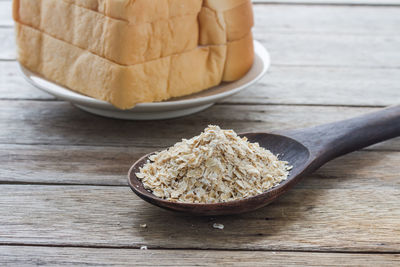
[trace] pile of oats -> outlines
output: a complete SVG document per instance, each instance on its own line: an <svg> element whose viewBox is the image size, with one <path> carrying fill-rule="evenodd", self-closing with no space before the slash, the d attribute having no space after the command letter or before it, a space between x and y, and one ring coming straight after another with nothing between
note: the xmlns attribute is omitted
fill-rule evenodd
<svg viewBox="0 0 400 267"><path fill-rule="evenodd" d="M217 126L209 126L200 135L188 140L184 139L168 149L157 153L151 156L149 161L144 165L136 175L142 182L147 190L151 191L156 196L169 201L191 203L213 203L224 202L241 199L257 195L273 187L287 178L290 169L287 162L281 161L269 151L261 147L256 143L249 143L246 138L241 138L232 130L222 130Z"/></svg>

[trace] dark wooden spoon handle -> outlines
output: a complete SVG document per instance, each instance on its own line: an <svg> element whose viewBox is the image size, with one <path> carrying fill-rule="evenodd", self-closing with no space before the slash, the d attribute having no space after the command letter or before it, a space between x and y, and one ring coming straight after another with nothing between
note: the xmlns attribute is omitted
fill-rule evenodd
<svg viewBox="0 0 400 267"><path fill-rule="evenodd" d="M382 110L346 120L318 126L314 127L290 131L281 134L291 137L303 143L311 151L311 159L317 162L315 164L320 166L328 161L340 156L360 149L385 140L400 136L400 106L394 106Z"/></svg>

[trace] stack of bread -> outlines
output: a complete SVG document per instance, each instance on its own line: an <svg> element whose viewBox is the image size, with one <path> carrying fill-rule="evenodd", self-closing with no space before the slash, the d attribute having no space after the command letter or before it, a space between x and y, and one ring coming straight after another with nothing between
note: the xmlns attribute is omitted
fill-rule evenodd
<svg viewBox="0 0 400 267"><path fill-rule="evenodd" d="M233 81L239 79L246 74L252 65L254 56L252 35L253 17L251 0L13 0L13 16L16 23L16 37L18 48L18 60L24 67L72 90L94 98L107 101L121 109L131 108L138 103L159 101L190 94L218 85L223 81Z"/></svg>

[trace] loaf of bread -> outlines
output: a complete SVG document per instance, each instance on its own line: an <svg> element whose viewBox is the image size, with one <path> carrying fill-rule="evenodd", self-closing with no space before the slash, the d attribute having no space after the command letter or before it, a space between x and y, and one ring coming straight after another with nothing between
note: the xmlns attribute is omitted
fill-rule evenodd
<svg viewBox="0 0 400 267"><path fill-rule="evenodd" d="M94 53L122 65L133 65L194 49L198 44L198 22L197 18L200 8L192 9L192 13L167 19L163 19L137 24L132 24L127 21L111 18L97 12L60 0L19 0L19 8L15 10L14 17L16 21L32 27L59 39Z"/></svg>
<svg viewBox="0 0 400 267"><path fill-rule="evenodd" d="M241 78L252 66L254 56L251 30L253 23L251 0L18 0L14 0L13 9L18 49L18 59L25 67L49 79L80 93L109 102L121 109L131 108L138 103L160 101L175 97L191 94L217 85L223 81L232 81Z"/></svg>

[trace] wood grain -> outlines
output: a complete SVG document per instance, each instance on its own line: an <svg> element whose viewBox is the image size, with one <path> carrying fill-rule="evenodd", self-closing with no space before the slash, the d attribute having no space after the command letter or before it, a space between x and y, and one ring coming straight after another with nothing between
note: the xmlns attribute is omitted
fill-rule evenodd
<svg viewBox="0 0 400 267"><path fill-rule="evenodd" d="M9 27L13 25L12 18L11 5L12 1L11 0L7 0L7 1L2 0L1 2L0 0L0 27Z"/></svg>
<svg viewBox="0 0 400 267"><path fill-rule="evenodd" d="M397 46L396 41L391 45L391 40L400 22L400 9L394 8L385 8L357 7L359 8L308 6L274 6L256 5L255 9L257 21L256 34L270 48L274 63L283 65L274 65L269 74L259 84L235 97L228 99L225 103L290 104L356 105L380 106L394 104L400 96L399 85L400 70L396 68L398 60ZM55 99L34 89L18 75L15 63L3 62L0 65L0 87L2 99ZM12 28L0 29L1 47L0 58L7 59L15 57L12 33ZM337 67L328 67L324 65L348 65L347 61L362 63L362 68ZM372 61L374 57L389 63L394 59L392 68L381 68L381 63ZM297 36L307 34L312 35L311 39L305 38L310 44L299 44ZM324 41L333 47L327 48L334 53L325 53ZM389 44L394 50L394 58L389 49L384 47ZM375 54L376 47L386 55ZM309 41L322 36L325 40L315 41ZM296 43L296 48L284 47ZM374 41L364 41L363 38L372 38ZM288 40L293 35L297 42ZM326 68L311 66L321 64ZM343 43L334 45L337 39ZM308 67L296 67L297 63ZM356 53L351 48L358 46ZM302 58L301 62L291 62ZM328 62L320 63L321 58ZM368 51L363 51L365 44ZM292 14L286 17L281 14ZM369 63L371 68L365 68ZM378 19L382 23L375 23ZM361 47L356 43L361 42ZM362 98L357 96L364 94Z"/></svg>
<svg viewBox="0 0 400 267"><path fill-rule="evenodd" d="M0 160L3 166L0 171L0 183L35 183L105 185L127 185L127 172L131 165L143 155L152 152L155 148L133 147L69 146L39 145L0 145ZM349 189L361 186L370 188L381 187L389 187L400 183L398 171L395 167L400 160L400 152L390 151L359 151L329 163L298 186L301 188L315 189L320 188L338 188Z"/></svg>
<svg viewBox="0 0 400 267"><path fill-rule="evenodd" d="M257 84L233 97L227 99L223 101L224 103L237 104L267 104L334 105L379 106L393 105L397 104L400 97L400 69L376 69L342 68L294 67L272 66L268 74Z"/></svg>
<svg viewBox="0 0 400 267"><path fill-rule="evenodd" d="M400 69L373 69L339 68L295 67L273 66L268 73L260 82L235 96L229 98L221 102L232 104L276 104L343 105L366 106L384 106L396 104L400 98ZM0 99L17 100L21 99L44 100L56 100L53 96L47 94L31 86L20 74L16 62L0 62Z"/></svg>
<svg viewBox="0 0 400 267"><path fill-rule="evenodd" d="M392 35L398 33L400 8L386 7L354 7L350 8L346 6L328 6L286 5L254 5L255 21L255 30L259 36L275 33L293 34L297 33L342 34L342 38L346 38L350 35Z"/></svg>
<svg viewBox="0 0 400 267"><path fill-rule="evenodd" d="M7 28L0 28L0 60L4 61L4 60L8 61L10 60L14 61L16 58L16 48L15 41L14 32L13 28L9 28L5 27Z"/></svg>
<svg viewBox="0 0 400 267"><path fill-rule="evenodd" d="M400 68L400 54L397 49L400 44L400 36L395 35L389 36L366 36L368 35L352 36L335 35L305 34L301 33L291 34L276 34L260 35L256 29L254 34L256 39L262 42L271 54L272 60L275 65L314 66L371 68Z"/></svg>
<svg viewBox="0 0 400 267"><path fill-rule="evenodd" d="M22 76L16 62L4 61L0 61L0 99L6 99L13 100L23 99L46 100L54 100L54 97L37 89L33 86L28 83Z"/></svg>
<svg viewBox="0 0 400 267"><path fill-rule="evenodd" d="M340 34L389 35L396 34L398 31L400 9L391 7L362 7L350 8L346 6L317 6L294 5L290 6L286 5L254 5L254 9L256 22L255 29L266 34L273 33L285 33L289 34L296 33L323 33L328 34L333 33ZM10 27L13 23L11 16L11 6L6 3L0 1L0 9L4 14L0 14L0 27ZM391 1L400 4L398 0Z"/></svg>
<svg viewBox="0 0 400 267"><path fill-rule="evenodd" d="M375 254L369 255L361 254L339 253L272 252L256 251L217 251L209 250L205 251L193 250L148 250L146 251L134 249L81 248L38 247L10 246L3 246L0 250L0 264L3 266L30 266L34 265L49 266L69 266L73 265L88 266L98 266L102 265L111 266L177 266L266 266L275 266L283 264L286 266L319 266L323 265L336 266L371 266L384 265L388 266L400 262L400 256L397 254Z"/></svg>
<svg viewBox="0 0 400 267"><path fill-rule="evenodd" d="M269 51L275 65L314 66L374 68L400 68L400 54L397 49L400 45L400 37L397 35L384 36L374 35L359 35L355 36L351 35L332 34L296 33L291 34L279 33L271 33L265 34L261 27L254 29L254 37L262 43ZM13 47L5 47L9 41L5 41L3 49L8 52L0 58L2 60L10 60L15 59ZM0 35L3 40L13 40L12 30L8 28L0 28Z"/></svg>
<svg viewBox="0 0 400 267"><path fill-rule="evenodd" d="M90 186L0 185L0 206L1 244L31 244L69 246L101 246L137 248L146 244L150 249L159 248L187 248L266 250L332 251L361 252L400 252L400 211L397 206L400 195L400 188L397 184L391 187L375 189L361 187L349 189L307 189L295 188L281 199L267 207L245 215L214 218L204 217L193 217L171 213L154 207L137 198L128 187ZM223 231L211 227L214 222L225 224ZM147 228L139 227L145 223Z"/></svg>
<svg viewBox="0 0 400 267"><path fill-rule="evenodd" d="M326 7L308 7L281 9L275 9L268 6L255 5L256 21L254 32L255 38L261 41L270 51L275 65L337 66L379 68L386 67L399 68L400 56L398 49L400 38L396 33L397 26L399 25L400 9L387 8L379 9L369 7L350 9ZM11 28L1 28L0 37L5 40L2 45L5 55L0 54L0 58L5 59L15 58L13 43L8 40L13 40ZM291 15L282 18L282 14L296 14L293 20ZM373 22L383 19L384 24L378 24ZM348 10L343 14L342 10ZM317 27L312 25L322 25Z"/></svg>
<svg viewBox="0 0 400 267"><path fill-rule="evenodd" d="M154 151L154 148L134 147L128 147L74 146L49 146L35 145L31 146L11 145L0 145L0 160L3 166L0 170L0 182L45 183L76 184L111 185L127 185L127 172L131 165L139 158L143 155Z"/></svg>
<svg viewBox="0 0 400 267"><path fill-rule="evenodd" d="M169 120L159 121L126 121L109 119L89 114L79 110L64 102L20 101L2 101L0 108L0 144L41 144L64 145L93 145L130 147L134 146L159 148L170 146L183 138L189 138L199 134L208 124L217 124L224 128L230 128L238 132L265 131L269 132L279 130L306 127L340 120L363 114L378 109L372 108L335 107L301 106L225 105L217 105L207 110L192 116ZM377 146L381 149L400 149L399 139L395 139Z"/></svg>
<svg viewBox="0 0 400 267"><path fill-rule="evenodd" d="M382 8L360 7L354 8L342 7L308 6L274 6L256 5L255 9L257 21L255 31L257 36L264 40L265 45L270 48L274 64L270 72L259 84L235 97L227 99L226 103L292 104L354 105L380 106L394 104L400 96L399 85L400 70L396 68L398 60L397 46L396 41L391 45L391 38L396 35L398 26L400 22L400 8ZM0 65L0 90L2 99L52 99L54 98L31 88L18 74L15 63L3 62ZM12 33L12 28L0 29L0 38L5 39L1 43L0 58L9 59L15 57ZM304 44L298 43L296 35L313 35L309 41L307 36ZM381 68L381 60L389 63L394 59L392 68ZM346 67L349 61L361 63L360 68ZM326 48L333 53L325 53L325 42L332 47ZM285 46L297 43L296 48ZM385 48L388 44L397 51ZM352 49L355 45L359 47L355 53ZM314 37L325 39L311 41ZM325 68L311 67L319 64ZM341 44L334 45L337 38ZM379 62L374 62L373 57L377 57ZM370 37L372 41L362 40ZM337 67L326 67L332 64ZM292 37L297 40L287 40ZM362 42L361 47L356 42ZM303 65L296 68L296 64ZM378 47L380 52L375 53ZM363 93L362 99L358 96ZM396 53L393 58L392 52Z"/></svg>
<svg viewBox="0 0 400 267"><path fill-rule="evenodd" d="M239 131L272 130L304 127L351 117L376 109L356 106L378 107L399 103L400 63L398 26L400 21L400 0L257 0L255 5L256 21L255 35L271 52L273 64L271 71L258 85L206 111L191 117L159 122L127 122L102 118L84 113L30 86L18 73L15 60L15 49L9 0L0 0L0 159L2 163L0 176L0 265L132 265L205 265L210 264L247 266L352 265L358 266L399 265L400 241L400 216L398 205L400 194L400 182L397 165L400 159L400 138L346 156L331 162L296 186L289 194L265 209L240 216L215 218L193 217L174 214L154 208L135 197L126 185L126 169L140 155L172 144L181 138L196 135L208 124L213 123ZM214 222L224 223L225 229L221 231L211 228ZM54 247L54 245L92 246L97 248ZM148 229L139 228L140 223L147 223ZM137 250L146 244L150 251ZM27 246L38 243L44 247Z"/></svg>

